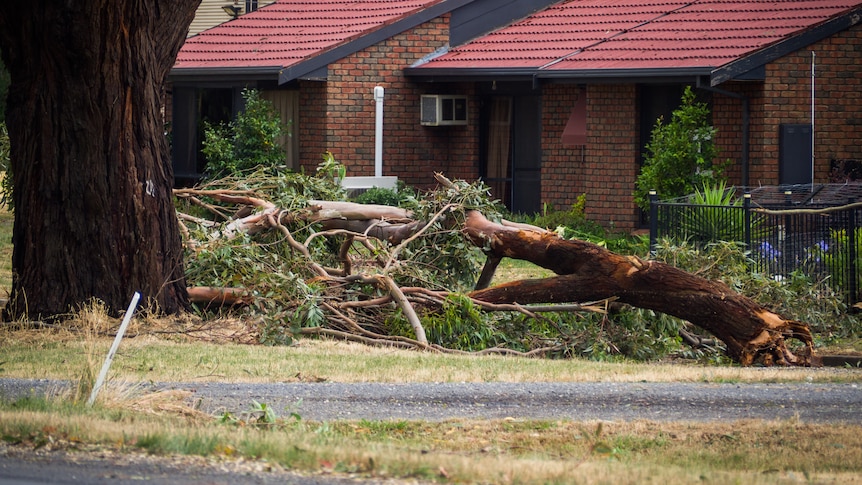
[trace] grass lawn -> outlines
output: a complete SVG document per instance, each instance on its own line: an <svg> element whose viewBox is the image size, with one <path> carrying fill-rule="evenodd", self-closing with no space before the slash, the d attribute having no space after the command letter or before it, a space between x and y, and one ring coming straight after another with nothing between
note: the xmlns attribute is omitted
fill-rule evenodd
<svg viewBox="0 0 862 485"><path fill-rule="evenodd" d="M140 452L171 457L205 456L210 464L241 461L304 472L381 479L407 479L406 483L539 484L744 483L748 484L819 483L859 483L862 478L862 426L805 423L798 420L710 422L602 421L507 419L426 421L420 420L358 420L308 421L279 408L263 421L251 408L246 416L208 416L186 402L188 392L143 393L134 384L153 380L277 382L305 379L345 382L582 381L639 383L653 381L708 382L862 382L856 369L782 369L695 365L591 362L579 359L549 360L493 356L475 357L378 348L338 341L305 339L290 347L206 342L189 327L175 326L175 333L162 333L170 326L136 318L114 361L108 382L92 408L83 404L112 339L102 331L117 324L93 312L80 317L73 328L7 330L0 333L0 375L7 377L58 378L80 383L79 389L44 398L31 397L11 402L0 398L0 438L9 445L31 449L107 454Z"/></svg>

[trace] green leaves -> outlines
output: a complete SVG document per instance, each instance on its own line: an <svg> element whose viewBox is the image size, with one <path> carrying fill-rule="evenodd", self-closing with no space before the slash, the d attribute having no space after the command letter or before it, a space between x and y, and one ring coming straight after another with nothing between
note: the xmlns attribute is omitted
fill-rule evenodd
<svg viewBox="0 0 862 485"><path fill-rule="evenodd" d="M442 313L427 315L423 322L429 342L438 344L450 348L471 351L481 350L498 345L500 341L499 335L492 324L488 315L484 315L469 299L462 295L450 294L445 301Z"/></svg>
<svg viewBox="0 0 862 485"><path fill-rule="evenodd" d="M766 225L766 218L760 214L748 212L743 207L743 200L736 197L735 191L733 187L728 188L723 180L713 184L705 183L690 197L689 202L694 205L681 209L680 232L686 238L695 244L703 244L720 241L745 241L745 232L749 230L749 238L753 240L765 237L770 230Z"/></svg>
<svg viewBox="0 0 862 485"><path fill-rule="evenodd" d="M680 108L673 112L671 121L665 124L661 117L657 120L649 141L646 146L645 161L636 183L635 200L640 207L645 210L649 208L649 191L656 190L659 197L665 199L678 197L690 194L705 184L723 180L722 167L713 163L718 154L714 139L717 131L709 123L709 110L706 103L697 102L694 92L687 86L683 95Z"/></svg>
<svg viewBox="0 0 862 485"><path fill-rule="evenodd" d="M191 286L243 288L253 296L250 305L233 309L229 313L251 317L258 327L262 343L273 345L290 344L301 328L320 327L343 329L344 314L327 304L374 299L386 295L387 290L361 279L336 285L319 283L311 262L327 268L341 268L345 254L350 258L352 274L371 275L384 273L402 286L419 286L450 291L472 289L484 259L482 252L468 241L461 231L468 205L500 219L498 204L488 198L486 187L480 183L457 182L459 190L442 189L426 194L420 201L408 191L399 192L398 202L413 213L414 220L430 222L401 248L386 241L345 235L342 230L328 233L301 216L308 208L308 200L343 201L347 196L337 180L345 173L342 166L327 152L314 176L298 173L272 172L262 168L241 176L236 174L206 183L204 189L240 191L271 202L285 211L281 221L285 232L272 230L241 234L231 239L218 237L218 225L231 223L230 215L238 207L202 196L207 211L195 212L197 218L220 212L228 220L205 222L195 228L192 217L185 220L190 234L198 243L187 251L186 266L187 283ZM385 321L399 318L395 307L357 307L346 313L359 325L378 331ZM289 241L287 234L309 251L299 251ZM180 200L178 206L191 212L188 201ZM380 263L392 261L387 267Z"/></svg>
<svg viewBox="0 0 862 485"><path fill-rule="evenodd" d="M288 131L270 102L262 98L257 90L244 89L245 110L237 114L235 119L228 124L212 125L204 125L204 145L202 151L207 160L207 172L209 180L229 175L248 173L261 166L270 169L283 167L286 159L286 151L276 140Z"/></svg>

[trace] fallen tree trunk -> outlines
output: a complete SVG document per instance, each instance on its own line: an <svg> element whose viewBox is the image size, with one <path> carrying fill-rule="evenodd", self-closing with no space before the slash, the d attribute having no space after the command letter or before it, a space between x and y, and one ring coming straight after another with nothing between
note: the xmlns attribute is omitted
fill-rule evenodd
<svg viewBox="0 0 862 485"><path fill-rule="evenodd" d="M486 248L490 258L508 257L526 260L553 271L559 275L551 278L517 281L469 293L471 298L491 303L517 303L521 304L590 301L616 297L618 302L675 316L708 331L725 343L728 355L743 366L755 363L790 365L820 365L813 351L813 339L807 324L784 318L737 293L721 282L707 280L663 263L618 255L590 242L562 239L552 232L534 228L514 227L492 222L476 211L470 211L464 231L475 245ZM787 347L786 339L797 339L805 345L798 356Z"/></svg>

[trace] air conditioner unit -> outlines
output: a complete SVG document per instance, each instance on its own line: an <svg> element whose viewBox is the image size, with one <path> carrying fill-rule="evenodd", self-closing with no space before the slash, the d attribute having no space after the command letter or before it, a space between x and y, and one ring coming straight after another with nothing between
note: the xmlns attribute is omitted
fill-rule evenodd
<svg viewBox="0 0 862 485"><path fill-rule="evenodd" d="M421 125L430 126L467 125L467 96L459 95L421 95Z"/></svg>

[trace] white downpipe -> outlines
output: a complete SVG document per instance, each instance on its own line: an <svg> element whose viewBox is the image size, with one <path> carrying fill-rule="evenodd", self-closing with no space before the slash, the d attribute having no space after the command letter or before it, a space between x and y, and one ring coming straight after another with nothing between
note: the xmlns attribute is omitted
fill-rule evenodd
<svg viewBox="0 0 862 485"><path fill-rule="evenodd" d="M383 108L384 88L380 86L376 86L374 89L374 97L376 104L375 127L375 177L382 177L383 173L382 159L383 145Z"/></svg>
<svg viewBox="0 0 862 485"><path fill-rule="evenodd" d="M815 159L815 80L815 52L811 50L811 190L814 191Z"/></svg>

